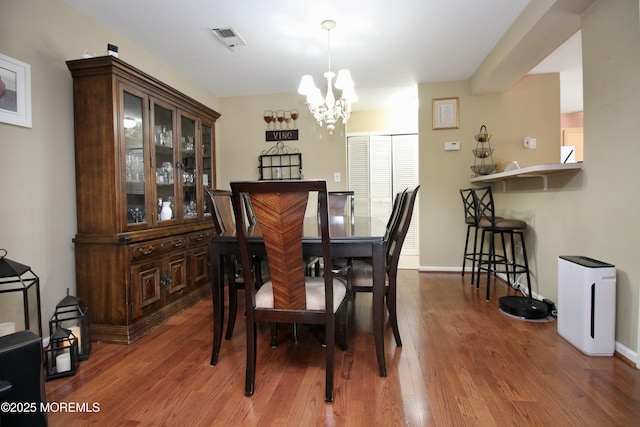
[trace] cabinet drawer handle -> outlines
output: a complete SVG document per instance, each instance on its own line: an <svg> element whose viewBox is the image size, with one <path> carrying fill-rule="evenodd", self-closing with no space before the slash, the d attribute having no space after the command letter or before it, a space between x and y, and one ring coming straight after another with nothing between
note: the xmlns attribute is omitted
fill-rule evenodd
<svg viewBox="0 0 640 427"><path fill-rule="evenodd" d="M205 236L202 234L201 234L197 236L194 236L194 240L198 242L203 240Z"/></svg>
<svg viewBox="0 0 640 427"><path fill-rule="evenodd" d="M184 241L182 240L175 241L175 240L171 242L174 248L181 247L184 245Z"/></svg>
<svg viewBox="0 0 640 427"><path fill-rule="evenodd" d="M153 246L149 246L148 250L145 250L145 249L141 247L137 249L138 254L141 255L148 255L152 253L154 249Z"/></svg>

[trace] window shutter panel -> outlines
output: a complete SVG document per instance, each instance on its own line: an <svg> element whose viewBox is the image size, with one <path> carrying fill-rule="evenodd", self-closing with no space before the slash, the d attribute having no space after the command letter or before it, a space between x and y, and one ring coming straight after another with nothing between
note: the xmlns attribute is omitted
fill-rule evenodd
<svg viewBox="0 0 640 427"><path fill-rule="evenodd" d="M371 216L377 217L386 223L390 215L393 197L392 188L392 161L391 136L370 136L370 164L371 206Z"/></svg>
<svg viewBox="0 0 640 427"><path fill-rule="evenodd" d="M400 191L405 188L414 188L418 183L418 140L417 135L393 135L393 170L394 192ZM402 254L409 255L418 255L418 245L417 241L418 225L418 210L419 203L416 201L413 215L410 227L407 233L402 249ZM419 198L419 192L417 197Z"/></svg>
<svg viewBox="0 0 640 427"><path fill-rule="evenodd" d="M354 208L356 215L370 216L370 200L369 173L370 169L369 164L369 138L365 136L348 137L348 177L349 189L355 193Z"/></svg>

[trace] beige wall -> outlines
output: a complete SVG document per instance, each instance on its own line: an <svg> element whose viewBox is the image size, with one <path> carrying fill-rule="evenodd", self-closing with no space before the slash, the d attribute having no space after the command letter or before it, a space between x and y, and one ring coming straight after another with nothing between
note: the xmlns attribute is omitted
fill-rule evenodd
<svg viewBox="0 0 640 427"><path fill-rule="evenodd" d="M634 224L639 210L638 193L640 148L638 143L640 104L640 76L633 71L640 69L640 33L638 2L600 0L582 18L584 90L585 159L582 172L550 176L548 191L544 191L537 179L508 183L508 192L502 193L500 186L495 186L497 203L502 209L501 214L526 220L529 225L527 240L533 277L533 291L557 302L557 258L561 255L584 255L615 264L617 268L616 349L632 360L637 360L640 269L636 246L640 231ZM468 155L473 133L484 122L492 133L496 161L517 160L521 166L539 163L557 163L560 121L559 106L553 75L546 75L537 83L538 76L529 76L503 95L470 98L466 82L420 84L421 183L425 189L421 199L421 265L426 268L459 267L464 238L460 202L454 190L468 185L468 180L462 178L472 160ZM460 96L461 130L432 131L430 98ZM442 151L442 141L462 140L462 151L446 153ZM521 139L524 135L537 137L538 150L522 149Z"/></svg>
<svg viewBox="0 0 640 427"><path fill-rule="evenodd" d="M421 103L419 116L420 134L420 182L422 186L420 202L421 238L420 246L421 264L425 269L460 269L466 229L463 222L463 209L458 189L472 187L469 181L473 174L469 167L475 163L472 149L476 147L474 136L484 124L492 135L491 145L494 149L493 159L496 164L516 160L522 166L546 163L557 163L560 143L559 78L558 74L544 74L527 77L505 94L474 96L470 94L468 81L459 81L439 83L425 83L418 86ZM432 130L432 98L459 97L460 129ZM524 136L537 137L537 150L528 150L523 147L522 140ZM461 141L461 151L444 151L444 141Z"/></svg>
<svg viewBox="0 0 640 427"><path fill-rule="evenodd" d="M351 116L347 124L347 135L364 134L414 134L418 132L418 111L417 106L413 103L408 101L406 106L399 108L393 109L354 111Z"/></svg>
<svg viewBox="0 0 640 427"><path fill-rule="evenodd" d="M236 180L258 179L259 155L276 143L265 141L266 124L263 119L263 110L285 110L298 109L301 115L297 121L299 133L299 141L285 141L285 145L302 153L303 175L309 179L326 179L329 190L346 189L346 141L344 127L341 123L337 125L333 135L329 135L326 129L318 127L305 104L302 96L294 93L222 98L220 102L221 114L218 146L219 160L218 187L229 189L229 182ZM334 172L341 172L342 182L334 182Z"/></svg>
<svg viewBox="0 0 640 427"><path fill-rule="evenodd" d="M617 304L616 341L624 346L620 351L636 349L636 354L625 354L631 358L637 358L638 310L640 275L637 242L640 238L640 227L636 226L640 206L638 184L640 180L640 170L637 166L640 156L638 137L640 133L640 76L635 70L640 70L640 27L638 17L638 2L599 0L582 18L582 31L584 90L584 156L583 173L570 177L553 177L553 188L546 192L527 190L505 192L499 201L525 214L533 223L533 232L529 237L535 247L534 270L539 291L545 296L557 300L557 256L562 255L584 255L617 265Z"/></svg>
<svg viewBox="0 0 640 427"><path fill-rule="evenodd" d="M9 250L9 258L32 266L42 281L43 317L46 321L68 286L75 293L74 252L72 240L75 233L75 189L73 148L72 83L64 61L78 58L85 49L102 55L108 42L119 46L121 58L222 113L217 132L219 187L227 188L230 180L255 178L259 153L272 145L264 141L265 124L261 117L263 109L300 109L300 140L287 145L301 149L305 178L326 178L333 189L346 188L345 133L340 127L332 138L318 129L296 93L218 99L171 70L161 61L65 5L64 0L4 0L0 23L0 52L32 65L33 129L0 124L0 246ZM638 182L640 87L636 70L640 69L640 40L637 2L600 0L583 18L583 44L585 103L585 160L583 173L550 177L549 190L544 193L537 179L511 185L505 194L496 186L497 202L504 213L528 220L531 226L527 244L530 249L534 276L534 291L546 297L557 299L557 256L563 254L586 255L616 264L618 271L617 341L632 352L637 348L640 269L634 244L640 237L634 221L640 208L635 200ZM494 134L495 161L517 160L521 166L557 162L560 139L559 82L556 74L527 77L504 95L471 96L468 82L423 83L419 86L420 176L421 265L427 269L459 269L464 235L458 189L470 186L473 137L483 123ZM432 131L431 126L431 98L460 96L461 129ZM389 125L369 126L384 120L373 112L354 115L348 132L375 132ZM523 136L537 137L538 149L528 151L521 146ZM461 151L444 152L443 141L461 141ZM333 183L333 172L342 172L343 182Z"/></svg>

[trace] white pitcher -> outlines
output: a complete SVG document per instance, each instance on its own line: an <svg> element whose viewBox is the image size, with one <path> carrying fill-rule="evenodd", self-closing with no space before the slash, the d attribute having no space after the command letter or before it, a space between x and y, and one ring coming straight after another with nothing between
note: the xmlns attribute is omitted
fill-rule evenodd
<svg viewBox="0 0 640 427"><path fill-rule="evenodd" d="M172 211L169 200L168 202L163 202L162 207L162 209L160 213L160 219L163 220L168 220L172 218Z"/></svg>

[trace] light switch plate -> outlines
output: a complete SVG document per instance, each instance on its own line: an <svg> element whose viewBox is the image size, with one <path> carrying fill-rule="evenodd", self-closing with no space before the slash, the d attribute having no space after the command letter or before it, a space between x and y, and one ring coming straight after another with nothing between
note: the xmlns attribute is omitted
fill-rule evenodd
<svg viewBox="0 0 640 427"><path fill-rule="evenodd" d="M449 142L444 142L444 147L445 151L461 150L460 149L460 141L447 141Z"/></svg>
<svg viewBox="0 0 640 427"><path fill-rule="evenodd" d="M341 173L339 172L335 172L334 175L334 182L341 182Z"/></svg>

